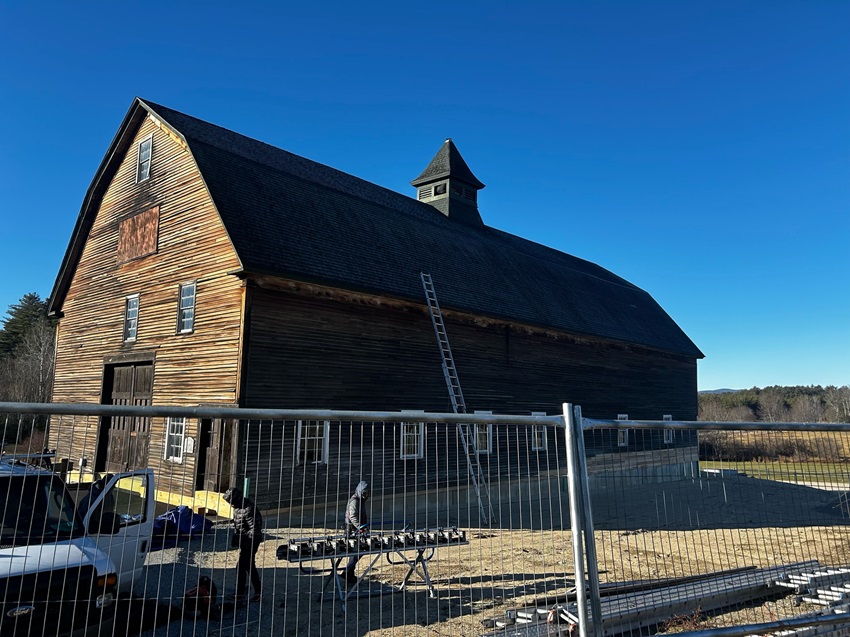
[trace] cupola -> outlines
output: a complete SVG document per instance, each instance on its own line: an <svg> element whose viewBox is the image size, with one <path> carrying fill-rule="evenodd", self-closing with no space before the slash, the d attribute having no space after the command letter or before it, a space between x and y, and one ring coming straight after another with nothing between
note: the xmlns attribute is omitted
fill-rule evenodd
<svg viewBox="0 0 850 637"><path fill-rule="evenodd" d="M477 203L477 192L486 186L474 176L452 140L448 138L428 165L417 178L410 182L417 190L417 199L433 206L446 216L459 222L474 225L483 225Z"/></svg>

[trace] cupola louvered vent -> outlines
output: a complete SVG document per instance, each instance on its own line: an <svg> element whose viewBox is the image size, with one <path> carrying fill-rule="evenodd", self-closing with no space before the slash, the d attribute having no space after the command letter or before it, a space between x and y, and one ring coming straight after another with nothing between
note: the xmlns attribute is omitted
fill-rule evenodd
<svg viewBox="0 0 850 637"><path fill-rule="evenodd" d="M431 197L433 193L433 190L431 186L427 186L429 187L424 187L419 189L418 194L418 199L421 200L427 199Z"/></svg>

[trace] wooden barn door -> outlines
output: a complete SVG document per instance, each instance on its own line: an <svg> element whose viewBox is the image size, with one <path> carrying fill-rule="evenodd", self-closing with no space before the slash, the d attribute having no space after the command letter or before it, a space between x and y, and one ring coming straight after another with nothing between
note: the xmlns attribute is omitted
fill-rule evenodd
<svg viewBox="0 0 850 637"><path fill-rule="evenodd" d="M96 459L96 468L112 473L127 471L147 467L150 435L150 418L123 416L104 419L101 434L106 439L101 442L99 449L106 457ZM111 380L111 391L107 389L106 404L144 406L152 404L153 378L153 364L112 365L104 377Z"/></svg>
<svg viewBox="0 0 850 637"><path fill-rule="evenodd" d="M235 459L235 434L237 429L235 420L216 418L214 419L201 419L200 444L196 480L196 489L221 492L234 485L236 464Z"/></svg>

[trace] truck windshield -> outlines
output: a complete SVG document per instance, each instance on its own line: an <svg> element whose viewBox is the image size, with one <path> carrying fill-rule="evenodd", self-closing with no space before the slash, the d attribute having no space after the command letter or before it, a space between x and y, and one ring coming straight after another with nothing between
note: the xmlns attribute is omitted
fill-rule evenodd
<svg viewBox="0 0 850 637"><path fill-rule="evenodd" d="M75 514L74 505L63 483L58 477L47 474L26 474L0 477L0 546L41 544L84 536L84 527Z"/></svg>

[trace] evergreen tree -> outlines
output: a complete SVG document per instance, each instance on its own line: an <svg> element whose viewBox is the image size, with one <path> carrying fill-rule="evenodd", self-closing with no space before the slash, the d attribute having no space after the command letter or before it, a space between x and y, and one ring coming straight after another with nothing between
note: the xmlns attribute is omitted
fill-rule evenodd
<svg viewBox="0 0 850 637"><path fill-rule="evenodd" d="M48 321L47 314L47 303L41 299L37 293L28 293L23 296L17 304L12 304L7 311L7 316L3 319L0 331L0 359L14 354L16 349L25 341L27 336L39 323Z"/></svg>

